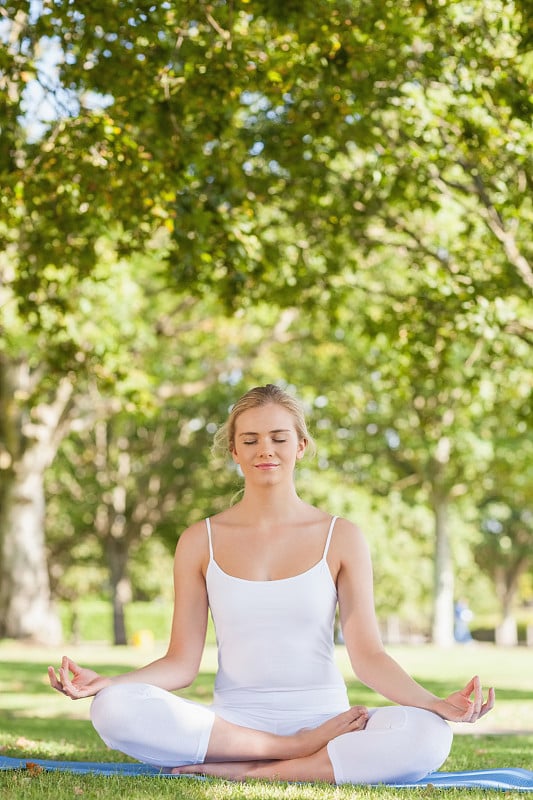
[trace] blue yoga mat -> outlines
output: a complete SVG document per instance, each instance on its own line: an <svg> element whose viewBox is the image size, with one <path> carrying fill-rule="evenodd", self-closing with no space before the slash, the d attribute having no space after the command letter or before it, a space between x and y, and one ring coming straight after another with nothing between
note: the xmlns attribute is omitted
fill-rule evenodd
<svg viewBox="0 0 533 800"><path fill-rule="evenodd" d="M396 788L416 788L430 785L439 788L479 788L500 790L533 791L533 771L517 768L503 768L457 772L434 772L419 782L390 785ZM23 758L12 758L0 756L0 770L28 769L33 770L41 768L45 771L60 771L81 774L140 776L175 778L185 777L181 775L171 775L151 766L135 763L61 761ZM195 779L202 777L194 775Z"/></svg>

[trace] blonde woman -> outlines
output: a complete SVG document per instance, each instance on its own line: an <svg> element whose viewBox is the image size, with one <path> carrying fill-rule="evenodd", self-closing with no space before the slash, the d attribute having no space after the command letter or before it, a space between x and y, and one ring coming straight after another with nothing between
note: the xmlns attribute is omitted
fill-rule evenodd
<svg viewBox="0 0 533 800"><path fill-rule="evenodd" d="M493 708L494 690L485 699L477 676L465 687L442 700L418 684L384 651L375 617L370 554L364 536L354 523L307 504L297 494L294 481L295 464L313 444L299 402L280 388L271 384L250 390L234 406L218 436L243 474L244 491L240 500L230 508L185 530L177 545L174 564L175 602L170 642L165 656L140 669L110 678L80 667L65 656L58 671L48 668L52 687L73 699L95 695L90 712L95 729L110 747L171 772L208 774L238 780L250 777L288 781L326 781L335 784L411 782L439 768L448 756L453 735L447 721L474 722ZM338 603L346 649L357 678L395 704L379 708L349 707L345 685L334 660L333 625ZM187 701L172 693L190 684L198 674L210 608L216 629L219 659L213 703L208 706Z"/></svg>

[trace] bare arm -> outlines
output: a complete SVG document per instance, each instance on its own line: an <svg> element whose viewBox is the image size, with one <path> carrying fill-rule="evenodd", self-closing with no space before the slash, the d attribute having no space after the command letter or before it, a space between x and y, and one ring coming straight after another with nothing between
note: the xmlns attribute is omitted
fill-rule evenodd
<svg viewBox="0 0 533 800"><path fill-rule="evenodd" d="M378 627L374 606L372 566L368 546L361 532L348 522L342 520L337 544L339 567L337 581L341 622L346 646L354 672L363 683L395 703L423 708L434 712L447 719L457 721L474 721L491 709L494 703L494 692L490 689L487 701L483 702L481 685L477 677L472 679L465 688L445 699L441 699L424 688L406 673L403 669L384 649Z"/></svg>
<svg viewBox="0 0 533 800"><path fill-rule="evenodd" d="M127 682L139 682L148 683L169 690L175 690L189 685L197 675L204 646L207 624L208 605L204 574L207 543L203 524L199 523L184 531L176 548L174 563L174 608L170 642L165 655L141 668L109 678L79 666L65 655L62 661L58 676L51 666L48 671L52 687L74 699L93 695L112 683Z"/></svg>

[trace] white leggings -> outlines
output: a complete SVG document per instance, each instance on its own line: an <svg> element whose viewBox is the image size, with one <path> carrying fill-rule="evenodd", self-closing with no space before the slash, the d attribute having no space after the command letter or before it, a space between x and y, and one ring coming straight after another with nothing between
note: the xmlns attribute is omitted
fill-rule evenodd
<svg viewBox="0 0 533 800"><path fill-rule="evenodd" d="M162 689L147 684L123 683L110 686L98 693L91 706L91 719L96 730L107 745L145 763L160 767L184 766L204 762L215 714L208 706L188 701ZM329 742L327 748L336 783L365 784L407 782L418 780L440 767L449 754L452 738L451 729L445 721L433 713L413 707L390 706L370 710L370 717L364 730L345 734Z"/></svg>

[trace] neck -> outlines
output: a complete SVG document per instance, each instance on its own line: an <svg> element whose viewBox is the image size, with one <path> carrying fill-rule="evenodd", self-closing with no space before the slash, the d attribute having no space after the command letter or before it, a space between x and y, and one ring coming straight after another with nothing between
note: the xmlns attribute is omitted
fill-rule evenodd
<svg viewBox="0 0 533 800"><path fill-rule="evenodd" d="M245 488L244 494L239 504L241 510L256 518L273 520L280 519L287 520L295 512L301 509L305 504L297 494L295 487L291 485L290 487L282 486L259 488Z"/></svg>

